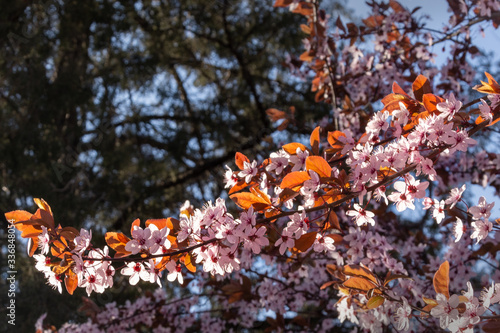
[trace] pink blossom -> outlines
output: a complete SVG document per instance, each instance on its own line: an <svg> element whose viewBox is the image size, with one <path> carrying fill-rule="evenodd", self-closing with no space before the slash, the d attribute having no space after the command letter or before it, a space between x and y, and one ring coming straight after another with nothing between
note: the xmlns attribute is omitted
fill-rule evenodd
<svg viewBox="0 0 500 333"><path fill-rule="evenodd" d="M493 226L491 222L487 220L484 220L480 219L482 220L477 220L472 222L471 225L473 229L473 232L471 236L471 239L476 239L476 243L487 237L488 233L493 230Z"/></svg>
<svg viewBox="0 0 500 333"><path fill-rule="evenodd" d="M42 254L36 254L32 257L35 258L36 262L35 268L40 271L44 273L46 276L46 273L51 272L51 270L50 266L47 265L50 264L50 258L49 258Z"/></svg>
<svg viewBox="0 0 500 333"><path fill-rule="evenodd" d="M225 188L230 188L237 184L238 180L238 177L233 170L226 165L225 167L226 169L224 177Z"/></svg>
<svg viewBox="0 0 500 333"><path fill-rule="evenodd" d="M308 172L311 179L305 181L301 189L300 188L300 193L303 195L313 194L315 192L319 190L321 184L319 176L315 171L311 170L308 171Z"/></svg>
<svg viewBox="0 0 500 333"><path fill-rule="evenodd" d="M149 227L152 231L151 237L146 241L146 247L148 247L151 254L157 254L163 251L163 249L168 249L171 247L171 243L167 237L170 231L170 229L166 227L162 228L161 230L157 228L153 223Z"/></svg>
<svg viewBox="0 0 500 333"><path fill-rule="evenodd" d="M350 151L356 144L356 142L352 135L352 132L348 129L343 132L346 135L344 136L339 136L338 140L342 143L344 144L344 146L341 152L342 155L344 155Z"/></svg>
<svg viewBox="0 0 500 333"><path fill-rule="evenodd" d="M367 134L368 133L372 135L376 136L380 133L378 132L387 130L389 126L389 124L387 120L389 116L389 112L387 111L383 111L385 112L380 111L380 112L375 113L372 118L368 123L366 127Z"/></svg>
<svg viewBox="0 0 500 333"><path fill-rule="evenodd" d="M464 183L460 189L456 188L453 188L450 192L450 196L446 199L445 203L447 204L451 204L450 208L453 208L457 202L461 201L462 195L466 188L466 186Z"/></svg>
<svg viewBox="0 0 500 333"><path fill-rule="evenodd" d="M433 199L429 197L425 197L423 201L423 209L426 210L434 206L434 204L438 202L436 199Z"/></svg>
<svg viewBox="0 0 500 333"><path fill-rule="evenodd" d="M183 284L183 279L181 265L176 263L174 260L170 260L166 265L165 268L170 272L167 276L168 281L172 282L176 280L181 284Z"/></svg>
<svg viewBox="0 0 500 333"><path fill-rule="evenodd" d="M39 234L38 239L39 243L38 245L40 249L42 254L48 254L50 246L50 237L45 226L41 226L42 230L42 233Z"/></svg>
<svg viewBox="0 0 500 333"><path fill-rule="evenodd" d="M452 136L448 137L444 142L452 146L453 147L449 148L449 152L452 153L456 151L456 150L461 151L467 151L468 147L476 144L478 142L477 141L469 137L467 131L463 130L461 130L457 132L452 132Z"/></svg>
<svg viewBox="0 0 500 333"><path fill-rule="evenodd" d="M392 116L396 123L402 126L406 125L408 123L409 117L409 112L406 107L404 103L400 102L399 101L399 105L400 109L394 110L393 109Z"/></svg>
<svg viewBox="0 0 500 333"><path fill-rule="evenodd" d="M414 210L415 208L414 203L413 205L414 200L411 194L407 190L406 183L402 181L397 181L393 187L399 192L394 192L388 196L388 199L396 203L396 208L400 213L408 208Z"/></svg>
<svg viewBox="0 0 500 333"><path fill-rule="evenodd" d="M481 196L480 198L477 206L473 206L469 208L468 213L472 214L474 219L487 219L489 218L491 214L491 209L495 206L495 202L488 204L484 196Z"/></svg>
<svg viewBox="0 0 500 333"><path fill-rule="evenodd" d="M485 290L481 292L481 299L485 308L489 308L491 304L499 303L500 301L500 283L498 283L492 282L491 286L484 289Z"/></svg>
<svg viewBox="0 0 500 333"><path fill-rule="evenodd" d="M244 229L252 229L253 225L254 227L256 223L256 216L254 213L253 205L247 211L243 211L240 215L240 218L241 224Z"/></svg>
<svg viewBox="0 0 500 333"><path fill-rule="evenodd" d="M59 275L58 275L51 271L47 271L46 273L45 271L45 277L49 280L46 282L54 288L52 289L57 289L62 295L62 290L63 274Z"/></svg>
<svg viewBox="0 0 500 333"><path fill-rule="evenodd" d="M408 193L414 198L420 199L425 197L425 191L426 190L429 184L428 182L424 182L420 183L420 181L415 179L412 175L407 175L406 177L407 189Z"/></svg>
<svg viewBox="0 0 500 333"><path fill-rule="evenodd" d="M147 267L147 271L149 274L149 282L154 283L156 282L160 287L162 286L161 281L161 277L162 273L158 267L156 267L156 262L152 259L150 259L147 264L146 262Z"/></svg>
<svg viewBox="0 0 500 333"><path fill-rule="evenodd" d="M279 150L281 151L271 153L270 155L270 159L271 163L266 166L266 170L270 172L273 171L278 175L282 173L283 169L287 167L289 162L290 155L285 151L283 150Z"/></svg>
<svg viewBox="0 0 500 333"><path fill-rule="evenodd" d="M200 210L196 210L194 214L188 217L183 214L180 217L180 226L181 230L179 232L177 236L177 242L181 242L185 240L191 236L191 237L199 234L201 229L201 219L204 217Z"/></svg>
<svg viewBox="0 0 500 333"><path fill-rule="evenodd" d="M428 179L432 181L436 180L437 173L433 167L433 163L431 159L427 158L424 157L421 162L422 163L417 164L417 171L416 175L418 176L421 172L422 173L428 176Z"/></svg>
<svg viewBox="0 0 500 333"><path fill-rule="evenodd" d="M102 293L105 289L104 286L104 282L102 276L98 274L94 267L87 267L85 272L84 275L84 279L79 286L85 288L88 295L89 297L92 292L93 291L98 293Z"/></svg>
<svg viewBox="0 0 500 333"><path fill-rule="evenodd" d="M266 232L266 228L264 227L257 228L253 227L247 232L248 236L245 239L244 244L244 248L246 249L250 249L253 253L258 254L261 252L261 248L265 246L269 245L269 241L265 236Z"/></svg>
<svg viewBox="0 0 500 333"><path fill-rule="evenodd" d="M296 213L291 216L291 221L287 223L287 228L289 231L294 233L294 237L297 239L307 232L308 228L305 211L300 212L302 213Z"/></svg>
<svg viewBox="0 0 500 333"><path fill-rule="evenodd" d="M395 313L396 326L398 330L408 331L410 323L409 322L410 317L411 319L412 314L412 310L408 303L407 299L404 297L402 297L403 304L397 308L396 315Z"/></svg>
<svg viewBox="0 0 500 333"><path fill-rule="evenodd" d="M491 104L491 108L495 109L496 107L500 106L500 94L488 94L487 98L490 100Z"/></svg>
<svg viewBox="0 0 500 333"><path fill-rule="evenodd" d="M358 226L362 226L366 224L370 224L373 226L375 225L375 221L373 218L375 214L373 212L363 209L359 204L355 203L353 206L354 210L350 210L346 212L346 215L351 216L353 216L353 218Z"/></svg>
<svg viewBox="0 0 500 333"><path fill-rule="evenodd" d="M143 250L146 251L149 247L149 242L151 235L151 228L146 228L144 229L136 225L133 228L132 235L133 239L128 242L125 247L125 250L131 252L132 254L136 254Z"/></svg>
<svg viewBox="0 0 500 333"><path fill-rule="evenodd" d="M436 221L439 225L445 217L445 212L444 205L445 207L445 203L442 199L439 203L436 199L435 201L434 208L432 214L433 218L437 220Z"/></svg>
<svg viewBox="0 0 500 333"><path fill-rule="evenodd" d="M458 295L454 294L448 299L442 294L437 294L436 300L438 305L431 309L431 314L432 316L440 319L440 327L444 329L448 327L451 321L458 319L458 315L459 315L457 307L460 301Z"/></svg>
<svg viewBox="0 0 500 333"><path fill-rule="evenodd" d="M288 248L292 248L295 244L295 242L293 236L293 232L288 230L286 227L282 232L281 237L274 243L275 247L276 247L280 246L279 251L282 256Z"/></svg>
<svg viewBox="0 0 500 333"><path fill-rule="evenodd" d="M445 102L437 103L436 108L440 111L441 111L445 119L447 118L447 120L451 120L453 117L459 110L462 106L462 102L457 100L456 99L453 93L450 93L449 97L447 98Z"/></svg>
<svg viewBox="0 0 500 333"><path fill-rule="evenodd" d="M492 122L493 116L491 108L487 103L487 102L482 99L481 98L481 102L479 105L479 110L482 118L489 121L490 124Z"/></svg>
<svg viewBox="0 0 500 333"><path fill-rule="evenodd" d="M246 183L250 183L253 177L257 174L258 170L257 165L257 161L254 160L251 164L250 162L244 161L244 169L238 173L239 178L240 177L244 177Z"/></svg>
<svg viewBox="0 0 500 333"><path fill-rule="evenodd" d="M386 187L384 186L380 186L375 190L374 197L377 201L381 201L379 200L384 199L385 204L388 205L388 201L385 191L386 193Z"/></svg>
<svg viewBox="0 0 500 333"><path fill-rule="evenodd" d="M204 254L203 269L204 271L209 273L213 275L217 274L222 275L224 275L224 271L220 263L219 247L215 246L210 246Z"/></svg>
<svg viewBox="0 0 500 333"><path fill-rule="evenodd" d="M308 156L309 156L309 152L306 150L302 151L300 147L297 147L295 155L291 155L290 158L290 162L294 165L292 169L292 173L294 171L299 171L304 169L305 167L305 162Z"/></svg>
<svg viewBox="0 0 500 333"><path fill-rule="evenodd" d="M334 241L332 237L324 236L319 233L316 236L315 242L313 244L313 250L316 252L326 252L333 251L337 248L334 245Z"/></svg>
<svg viewBox="0 0 500 333"><path fill-rule="evenodd" d="M82 228L80 232L79 236L75 237L74 241L75 245L75 250L74 248L73 252L78 253L83 253L90 245L91 240L92 236L92 232L91 230L89 231Z"/></svg>
<svg viewBox="0 0 500 333"><path fill-rule="evenodd" d="M115 273L115 268L108 261L104 261L106 262L103 262L98 272L102 277L103 281L103 284L105 288L109 287L113 287L113 277Z"/></svg>
<svg viewBox="0 0 500 333"><path fill-rule="evenodd" d="M458 242L461 238L465 230L463 223L461 219L457 217L453 227L453 232L456 239L455 238L455 242Z"/></svg>
<svg viewBox="0 0 500 333"><path fill-rule="evenodd" d="M129 281L130 285L136 285L141 279L144 281L149 281L150 277L149 274L141 262L130 262L128 263L127 263L125 268L122 268L121 273L121 274L126 276L130 276Z"/></svg>

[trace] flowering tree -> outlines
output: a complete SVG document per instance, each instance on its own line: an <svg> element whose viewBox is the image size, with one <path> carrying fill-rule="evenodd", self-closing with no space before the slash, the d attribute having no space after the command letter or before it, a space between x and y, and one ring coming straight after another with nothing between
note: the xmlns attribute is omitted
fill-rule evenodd
<svg viewBox="0 0 500 333"><path fill-rule="evenodd" d="M291 55L287 63L296 74L311 79L317 102L332 104L332 115L313 130L307 142L291 142L260 160L236 153L234 167L228 167L224 181L230 198L241 210L232 212L221 197L197 210L186 201L177 217L132 221L130 234L108 231L105 236L107 246L99 248L92 244L92 231L57 224L50 207L43 199L36 199L37 212L11 211L5 217L29 240L28 251L52 287L72 293L80 286L89 296L112 288L117 276L125 277L132 287L142 281L159 284L176 282L189 290L189 297L168 298L163 288L121 306L111 302L101 309L87 299L88 322L81 324L68 323L57 331L122 331L149 327L156 331L296 330L305 331L328 331L332 328L372 332L394 330L472 332L476 326L491 333L500 330L500 318L497 314L500 297L500 271L497 258L499 221L490 215L495 202L482 196L477 203L464 199L468 184L478 183L499 190L500 155L477 147L482 134L491 134L500 117L500 86L491 74L474 86L475 74L468 62L478 51L469 35L482 24L500 24L500 3L493 1L449 1L452 16L442 32L426 29L416 13L395 2L370 1L373 14L358 25L337 20L333 26L317 1L276 0L275 5L304 16L305 51L298 59ZM280 131L295 124L293 108L288 112L270 108L267 112ZM433 44L449 47L452 55L440 69L431 64ZM410 212L421 218L417 224L399 221ZM363 40L370 39L375 47L361 50ZM36 326L41 331L45 329L42 316ZM471 88L481 95L471 100ZM381 102L381 111L373 111L376 102Z"/></svg>

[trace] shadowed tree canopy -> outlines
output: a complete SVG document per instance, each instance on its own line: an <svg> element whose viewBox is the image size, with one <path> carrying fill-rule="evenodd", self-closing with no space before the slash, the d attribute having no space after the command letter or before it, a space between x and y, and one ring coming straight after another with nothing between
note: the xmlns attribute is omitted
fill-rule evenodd
<svg viewBox="0 0 500 333"><path fill-rule="evenodd" d="M168 209L176 209L186 198L197 203L217 197L223 188L213 180L220 179L224 164L229 163L236 151L261 150L263 141L273 130L265 110L270 107L296 106L298 123L304 122L303 99L311 98L301 82L282 79L287 71L282 64L288 54L300 49L301 33L285 27L295 26L296 15L274 12L267 1L196 0L192 1L76 1L35 3L21 2L2 6L0 41L3 55L0 61L1 99L0 148L3 157L0 166L2 177L1 207L31 206L31 196L41 196L55 204L60 219L75 221L75 226L86 220L119 229L138 216L161 216ZM317 117L325 113L326 109L306 110Z"/></svg>

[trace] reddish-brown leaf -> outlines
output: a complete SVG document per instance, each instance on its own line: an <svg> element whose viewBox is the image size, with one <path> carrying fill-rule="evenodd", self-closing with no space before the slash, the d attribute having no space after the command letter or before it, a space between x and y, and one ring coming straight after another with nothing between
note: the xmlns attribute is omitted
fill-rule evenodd
<svg viewBox="0 0 500 333"><path fill-rule="evenodd" d="M58 231L58 232L60 236L68 240L68 241L72 241L80 234L78 230L76 228L72 227L65 227Z"/></svg>
<svg viewBox="0 0 500 333"><path fill-rule="evenodd" d="M300 150L304 151L308 150L307 149L303 144L295 142L291 143L289 143L282 146L282 147L287 153L291 155L295 155L298 147Z"/></svg>
<svg viewBox="0 0 500 333"><path fill-rule="evenodd" d="M6 218L8 222L13 223L17 222L21 222L29 220L33 214L23 210L15 210L17 211L13 211L5 213L5 218Z"/></svg>
<svg viewBox="0 0 500 333"><path fill-rule="evenodd" d="M433 279L433 283L436 293L445 295L449 300L449 263L450 262L446 261L445 262L441 264L438 270L435 274Z"/></svg>
<svg viewBox="0 0 500 333"><path fill-rule="evenodd" d="M12 211L5 214L5 218L10 222L14 224L15 228L21 231L21 237L25 238L38 237L42 230L40 225L43 225L49 228L51 225L41 220L40 214L36 215L30 213L26 211L16 210L17 211Z"/></svg>
<svg viewBox="0 0 500 333"><path fill-rule="evenodd" d="M381 102L385 105L383 110L389 111L392 115L392 111L401 109L400 105L398 104L401 102L406 105L407 107L409 103L409 99L407 96L400 94L393 93L388 95L383 98Z"/></svg>
<svg viewBox="0 0 500 333"><path fill-rule="evenodd" d="M394 280L402 278L403 279L408 279L413 280L412 278L402 274L391 274L386 278L384 282L384 286L387 286L388 283Z"/></svg>
<svg viewBox="0 0 500 333"><path fill-rule="evenodd" d="M481 81L481 85L476 85L476 86L472 88L480 92L488 94L500 94L500 86L496 80L489 73L485 72L486 77L488 78L488 82Z"/></svg>
<svg viewBox="0 0 500 333"><path fill-rule="evenodd" d="M291 4L293 0L276 0L273 6L274 7L286 7L290 5Z"/></svg>
<svg viewBox="0 0 500 333"><path fill-rule="evenodd" d="M432 90L430 82L427 77L424 76L420 74L415 80L412 85L412 89L415 97L417 101L422 101L423 95L429 93L431 93Z"/></svg>
<svg viewBox="0 0 500 333"><path fill-rule="evenodd" d="M290 188L286 188L282 190L279 195L280 203L283 203L289 200L294 198L300 194Z"/></svg>
<svg viewBox="0 0 500 333"><path fill-rule="evenodd" d="M270 206L267 200L253 193L247 192L243 192L241 193L236 193L230 196L230 197L237 205L246 210L247 210L252 206L257 210L261 210L265 209Z"/></svg>
<svg viewBox="0 0 500 333"><path fill-rule="evenodd" d="M314 155L318 155L319 153L320 134L320 128L318 125L313 131L310 137L310 144Z"/></svg>
<svg viewBox="0 0 500 333"><path fill-rule="evenodd" d="M432 305L434 306L438 305L437 301L433 299L424 297L422 297L423 301L428 305Z"/></svg>
<svg viewBox="0 0 500 333"><path fill-rule="evenodd" d="M178 219L170 217L168 217L166 223L167 227L173 231L174 232L176 232L180 230L180 222Z"/></svg>
<svg viewBox="0 0 500 333"><path fill-rule="evenodd" d="M296 171L288 174L284 177L279 187L283 189L287 188L291 189L294 191L298 191L305 181L311 179L308 172L304 171Z"/></svg>
<svg viewBox="0 0 500 333"><path fill-rule="evenodd" d="M500 332L500 319L499 319L493 318L495 319L487 319L485 323L482 327L482 331L486 333L496 333Z"/></svg>
<svg viewBox="0 0 500 333"><path fill-rule="evenodd" d="M343 272L345 275L354 276L358 276L363 277L371 281L376 284L378 280L376 276L368 269L360 265L347 265L343 267Z"/></svg>
<svg viewBox="0 0 500 333"><path fill-rule="evenodd" d="M72 270L68 270L66 273L65 280L65 285L66 289L71 296L78 285L78 277Z"/></svg>
<svg viewBox="0 0 500 333"><path fill-rule="evenodd" d="M342 22L340 18L340 16L339 16L336 21L336 27L337 27L345 33L346 31L346 29Z"/></svg>
<svg viewBox="0 0 500 333"><path fill-rule="evenodd" d="M68 241L64 238L60 238L60 240L56 240L51 243L51 245L50 250L52 255L61 258L66 254L70 254L68 251L70 250L68 245Z"/></svg>
<svg viewBox="0 0 500 333"><path fill-rule="evenodd" d="M251 184L246 183L245 180L241 180L237 183L230 189L229 194L234 194L232 193L238 192L244 189L250 185Z"/></svg>
<svg viewBox="0 0 500 333"><path fill-rule="evenodd" d="M131 225L131 226L130 232L131 236L134 229L135 226L140 227L140 219L135 219Z"/></svg>
<svg viewBox="0 0 500 333"><path fill-rule="evenodd" d="M370 16L367 18L362 20L365 25L370 28L375 28L381 25L384 19L384 16L380 15L372 15L374 16Z"/></svg>
<svg viewBox="0 0 500 333"><path fill-rule="evenodd" d="M404 96L409 98L409 95L401 88L397 82L393 82L392 89L393 93L396 94L402 94Z"/></svg>
<svg viewBox="0 0 500 333"><path fill-rule="evenodd" d="M27 224L16 224L16 228L17 228L22 231L21 236L21 237L26 238L38 237L41 233L42 231L41 227L39 223L33 225ZM29 223L29 222L30 221L26 222Z"/></svg>
<svg viewBox="0 0 500 333"><path fill-rule="evenodd" d="M39 242L39 238L37 237L33 237L28 239L28 246L27 251L29 256L32 257L37 249L38 247Z"/></svg>
<svg viewBox="0 0 500 333"><path fill-rule="evenodd" d="M385 302L385 298L379 295L375 295L369 299L366 305L367 307L367 309L374 309L378 307L384 303Z"/></svg>
<svg viewBox="0 0 500 333"><path fill-rule="evenodd" d="M286 129L290 123L291 122L287 119L285 119L277 128L278 131L282 131Z"/></svg>
<svg viewBox="0 0 500 333"><path fill-rule="evenodd" d="M390 7L394 10L393 11L397 13L402 12L406 12L406 11L399 2L398 2L394 0L390 0L389 3Z"/></svg>
<svg viewBox="0 0 500 333"><path fill-rule="evenodd" d="M363 277L360 277L354 276L352 277L351 277L343 283L343 286L347 288L351 288L364 291L368 291L377 287L376 286L375 284L369 280Z"/></svg>
<svg viewBox="0 0 500 333"><path fill-rule="evenodd" d="M310 35L312 30L311 26L303 24L301 24L300 27L302 31L306 34Z"/></svg>
<svg viewBox="0 0 500 333"><path fill-rule="evenodd" d="M160 230L166 227L168 227L167 219L149 219L145 221L145 226L147 227L152 224L156 226ZM170 229L172 229L171 227Z"/></svg>
<svg viewBox="0 0 500 333"><path fill-rule="evenodd" d="M295 246L294 246L298 251L303 252L307 251L313 244L316 238L317 232L308 232L310 233L303 234L300 238L295 241Z"/></svg>
<svg viewBox="0 0 500 333"><path fill-rule="evenodd" d="M48 212L52 215L52 211L51 208L45 200L40 198L35 198L33 199L35 203L39 208L44 210Z"/></svg>
<svg viewBox="0 0 500 333"><path fill-rule="evenodd" d="M306 62L310 62L314 59L315 53L312 49L311 51L306 51L301 54L299 58L299 60Z"/></svg>
<svg viewBox="0 0 500 333"><path fill-rule="evenodd" d="M327 264L326 267L327 272L334 276L336 275L339 269L339 267L333 264Z"/></svg>
<svg viewBox="0 0 500 333"><path fill-rule="evenodd" d="M324 158L320 156L308 156L306 160L306 169L309 170L315 171L320 177L331 177L332 168Z"/></svg>
<svg viewBox="0 0 500 333"><path fill-rule="evenodd" d="M194 273L196 272L196 268L195 263L191 254L189 253L187 253L184 257L184 264L186 267L190 272Z"/></svg>
<svg viewBox="0 0 500 333"><path fill-rule="evenodd" d="M437 104L445 101L444 99L440 97L430 93L427 93L423 95L423 103L425 108L429 113L433 113L438 111L437 108Z"/></svg>
<svg viewBox="0 0 500 333"><path fill-rule="evenodd" d="M341 149L345 146L344 145L339 139L340 137L344 137L346 136L345 133L344 133L340 131L335 131L331 132L329 131L328 133L327 140L332 147L332 148Z"/></svg>
<svg viewBox="0 0 500 333"><path fill-rule="evenodd" d="M298 3L298 4L293 10L292 12L295 13L300 14L304 16L308 16L312 14L313 13L313 9L312 5L304 1L302 1Z"/></svg>
<svg viewBox="0 0 500 333"><path fill-rule="evenodd" d="M273 204L271 202L271 200L268 194L260 190L261 189L257 186L255 186L250 188L251 193L252 193L258 196L264 200L264 202L269 204L269 205Z"/></svg>
<svg viewBox="0 0 500 333"><path fill-rule="evenodd" d="M268 115L272 122L275 122L281 119L287 118L286 117L286 113L277 109L273 108L270 108L266 110L266 114Z"/></svg>
<svg viewBox="0 0 500 333"><path fill-rule="evenodd" d="M335 212L334 211L330 211L328 215L328 220L327 220L324 228L325 230L328 229L333 228L339 230L341 229L340 226L338 218Z"/></svg>
<svg viewBox="0 0 500 333"><path fill-rule="evenodd" d="M248 158L243 154L239 152L236 152L235 157L235 163L241 171L242 170L244 169L244 162L250 163L248 162L250 162Z"/></svg>
<svg viewBox="0 0 500 333"><path fill-rule="evenodd" d="M330 281L325 283L320 287L320 291L321 290L325 289L335 284L336 283L338 283L338 281Z"/></svg>
<svg viewBox="0 0 500 333"><path fill-rule="evenodd" d="M105 235L106 244L116 251L115 258L126 256L131 254L132 253L125 250L125 246L130 240L129 238L122 233L114 232L107 232Z"/></svg>
<svg viewBox="0 0 500 333"><path fill-rule="evenodd" d="M335 244L341 243L343 240L343 236L339 234L328 234L323 237L329 237L333 239Z"/></svg>

